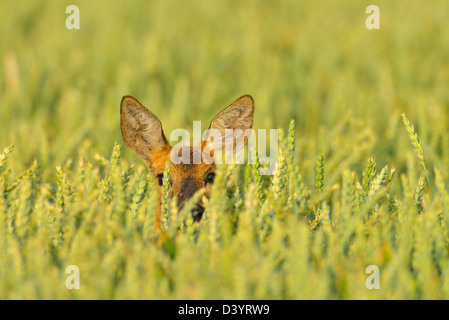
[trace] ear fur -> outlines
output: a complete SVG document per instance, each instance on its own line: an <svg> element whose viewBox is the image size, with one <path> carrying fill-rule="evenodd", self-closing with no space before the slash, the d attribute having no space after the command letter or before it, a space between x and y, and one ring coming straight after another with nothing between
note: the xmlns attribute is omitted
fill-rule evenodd
<svg viewBox="0 0 449 320"><path fill-rule="evenodd" d="M214 136L214 141L212 142L219 150L229 146L230 142L233 146L233 151L236 152L236 142L244 138L243 145L246 144L249 138L249 134L246 130L252 129L254 109L254 99L249 95L244 95L236 100L229 106L214 117L210 124L209 131L204 138L203 147L211 143L210 138ZM222 140L220 141L215 141L214 132L220 133ZM225 138L230 136L229 130L234 130L233 134L235 138L233 138L231 133L231 139Z"/></svg>
<svg viewBox="0 0 449 320"><path fill-rule="evenodd" d="M131 96L124 96L121 101L120 111L121 117L121 131L125 144L133 150L135 154L142 158L145 162L149 162L153 153L167 146L168 144L164 134L160 120L152 113L148 110L139 102Z"/></svg>

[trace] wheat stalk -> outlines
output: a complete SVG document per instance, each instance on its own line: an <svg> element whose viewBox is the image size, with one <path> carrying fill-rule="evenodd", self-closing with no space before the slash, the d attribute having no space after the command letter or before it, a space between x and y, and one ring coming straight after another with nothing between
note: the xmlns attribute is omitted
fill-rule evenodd
<svg viewBox="0 0 449 320"><path fill-rule="evenodd" d="M167 161L163 174L163 183L161 189L162 196L161 207L161 227L162 231L166 231L168 228L168 222L169 204L170 182L170 167L168 162Z"/></svg>
<svg viewBox="0 0 449 320"><path fill-rule="evenodd" d="M407 131L412 145L424 171L426 178L428 182L431 193L433 194L432 189L427 171L424 155L421 143L415 130L413 126L407 117L405 113L401 113L402 120L403 122Z"/></svg>

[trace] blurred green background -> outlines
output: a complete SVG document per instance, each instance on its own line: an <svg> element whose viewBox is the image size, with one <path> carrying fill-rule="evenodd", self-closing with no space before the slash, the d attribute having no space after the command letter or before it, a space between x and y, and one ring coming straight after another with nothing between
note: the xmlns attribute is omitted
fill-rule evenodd
<svg viewBox="0 0 449 320"><path fill-rule="evenodd" d="M14 143L13 170L23 170L36 158L46 179L52 179L55 166L84 153L110 154L115 141L122 142L119 125L119 103L123 95L133 95L161 119L166 133L180 127L191 129L193 120L203 120L203 131L215 114L243 94L252 94L256 103L255 128L286 128L290 119L296 119L298 152L303 160L300 169L312 178L317 153L324 152L329 159L329 168L336 167L344 158L346 165L361 168L368 156L374 155L381 166L388 163L402 169L406 162L405 151L410 149L399 115L404 112L418 128L429 158L447 163L447 128L449 97L449 38L447 30L449 19L449 2L445 0L421 1L262 1L61 1L17 1L2 1L0 13L1 46L0 107L0 150ZM369 30L365 27L366 7L375 3L380 9L380 30ZM80 8L80 30L66 30L66 7L73 3ZM130 149L124 148L124 158L135 158Z"/></svg>

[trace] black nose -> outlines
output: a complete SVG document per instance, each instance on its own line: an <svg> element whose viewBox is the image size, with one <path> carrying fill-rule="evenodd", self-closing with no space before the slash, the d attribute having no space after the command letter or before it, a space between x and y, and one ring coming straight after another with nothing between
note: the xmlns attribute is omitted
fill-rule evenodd
<svg viewBox="0 0 449 320"><path fill-rule="evenodd" d="M192 216L194 221L198 221L200 220L202 216L204 211L204 207L203 207L199 205L193 209L192 210Z"/></svg>

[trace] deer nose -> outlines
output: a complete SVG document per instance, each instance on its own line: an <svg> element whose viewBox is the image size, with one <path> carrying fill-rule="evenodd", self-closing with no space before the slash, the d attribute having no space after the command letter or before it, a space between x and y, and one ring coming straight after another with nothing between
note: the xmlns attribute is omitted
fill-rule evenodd
<svg viewBox="0 0 449 320"><path fill-rule="evenodd" d="M200 220L202 216L204 211L204 207L200 206L198 206L193 209L192 210L192 216L195 222Z"/></svg>

